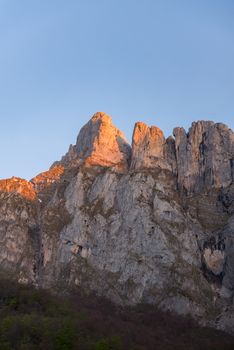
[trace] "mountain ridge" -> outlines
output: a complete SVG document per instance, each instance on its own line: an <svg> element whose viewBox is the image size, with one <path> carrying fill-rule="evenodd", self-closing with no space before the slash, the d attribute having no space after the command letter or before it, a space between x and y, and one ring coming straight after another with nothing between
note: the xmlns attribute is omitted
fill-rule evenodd
<svg viewBox="0 0 234 350"><path fill-rule="evenodd" d="M203 121L194 122L187 133L183 128L174 128L174 137L165 138L162 131L156 127L149 127L141 122L136 123L133 133L132 147L129 146L123 134L113 125L110 116L98 111L80 131L75 145L71 145L66 155L59 161L55 162L49 170L34 177L31 181L15 178L0 181L0 237L2 244L0 251L1 270L19 281L61 292L75 288L94 291L120 304L154 303L163 309L175 311L180 314L190 314L202 324L207 324L232 332L234 321L233 313L234 243L234 132L223 124Z"/></svg>

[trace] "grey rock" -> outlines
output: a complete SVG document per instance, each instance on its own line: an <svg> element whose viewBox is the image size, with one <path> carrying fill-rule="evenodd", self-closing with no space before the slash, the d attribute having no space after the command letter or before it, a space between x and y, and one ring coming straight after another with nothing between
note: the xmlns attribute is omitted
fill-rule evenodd
<svg viewBox="0 0 234 350"><path fill-rule="evenodd" d="M229 186L233 181L233 170L234 148L234 134L228 127L220 123L215 124L212 122L198 121L200 122L194 122L187 135L183 128L175 128L174 132L176 148L178 179L179 188L183 189L189 193L200 192L212 187L219 188Z"/></svg>

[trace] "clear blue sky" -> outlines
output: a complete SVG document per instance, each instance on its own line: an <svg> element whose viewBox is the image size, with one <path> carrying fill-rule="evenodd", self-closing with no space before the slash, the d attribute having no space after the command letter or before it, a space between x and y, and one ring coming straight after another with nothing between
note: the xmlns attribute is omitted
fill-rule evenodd
<svg viewBox="0 0 234 350"><path fill-rule="evenodd" d="M183 126L187 129L193 120L206 119L223 122L234 130L234 0L229 0L0 0L0 150L1 178L14 175L29 178L46 169L66 152L70 143L74 143L79 130L95 111L104 111L111 115L115 124L122 130L130 141L134 123L140 120L163 129L166 135L170 135L174 126Z"/></svg>

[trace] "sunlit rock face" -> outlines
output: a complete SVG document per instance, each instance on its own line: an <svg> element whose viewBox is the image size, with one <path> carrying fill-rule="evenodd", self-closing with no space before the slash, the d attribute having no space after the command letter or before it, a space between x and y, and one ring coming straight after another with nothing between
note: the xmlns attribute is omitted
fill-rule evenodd
<svg viewBox="0 0 234 350"><path fill-rule="evenodd" d="M50 170L43 172L36 176L30 181L32 184L36 192L39 192L52 185L52 184L60 179L64 172L64 167L61 165L55 165L55 166L50 169Z"/></svg>
<svg viewBox="0 0 234 350"><path fill-rule="evenodd" d="M174 132L176 148L177 167L178 175L178 183L181 189L184 189L189 192L199 192L212 187L218 188L230 186L234 179L234 166L233 162L234 146L234 133L226 125L219 123L215 124L212 122L199 121L193 123L187 134L183 128L175 128Z"/></svg>
<svg viewBox="0 0 234 350"><path fill-rule="evenodd" d="M67 154L48 171L38 175L29 182L19 179L0 181L0 215L1 229L0 263L5 271L10 271L19 280L61 292L76 288L96 292L121 304L152 303L163 309L172 310L182 314L191 314L203 324L207 323L222 329L227 328L227 316L233 314L234 266L234 235L233 132L224 125L204 121L193 123L187 134L183 128L175 128L173 137L165 138L161 130L156 127L149 127L143 123L137 123L133 133L132 150L121 132L113 125L110 117L104 113L96 113L80 132L75 145L71 146Z"/></svg>
<svg viewBox="0 0 234 350"><path fill-rule="evenodd" d="M125 171L128 169L131 153L131 148L127 142L123 133L114 126L110 116L102 112L97 112L91 119L81 130L78 136L77 141L75 146L71 146L67 155L63 158L63 162L67 163L70 160L76 160L88 167L91 166L99 166L111 168L117 171Z"/></svg>
<svg viewBox="0 0 234 350"><path fill-rule="evenodd" d="M18 193L23 197L29 200L33 200L32 201L36 199L36 194L33 187L31 183L26 180L16 177L11 177L13 178L0 180L0 192L13 193Z"/></svg>

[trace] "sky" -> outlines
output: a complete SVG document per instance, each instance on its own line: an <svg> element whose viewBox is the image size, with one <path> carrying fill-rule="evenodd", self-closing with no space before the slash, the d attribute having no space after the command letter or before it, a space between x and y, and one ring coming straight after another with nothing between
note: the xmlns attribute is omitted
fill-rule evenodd
<svg viewBox="0 0 234 350"><path fill-rule="evenodd" d="M0 0L0 178L17 176L29 179L42 171L46 170L67 151L70 144L74 144L80 129L96 111L104 111L112 116L114 124L122 130L130 143L135 122L140 121L160 127L168 137L175 126L182 126L187 130L194 120L211 120L224 123L234 130L234 0L228 0L19 0Z"/></svg>

